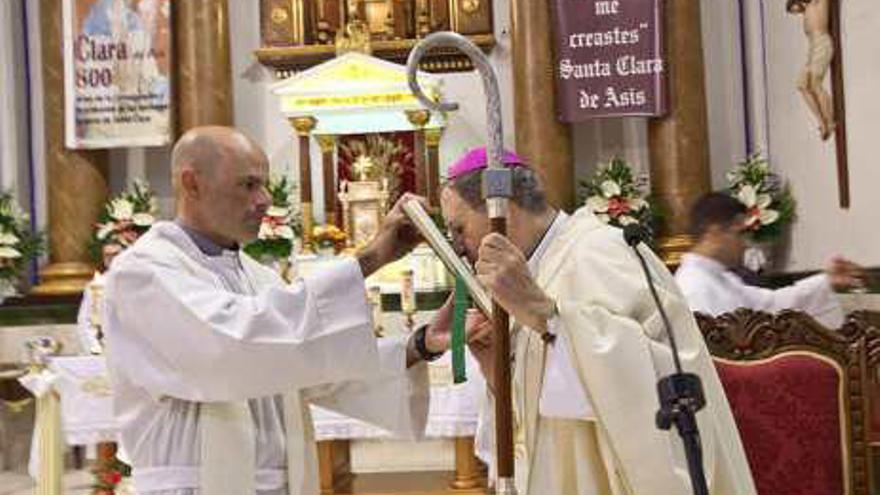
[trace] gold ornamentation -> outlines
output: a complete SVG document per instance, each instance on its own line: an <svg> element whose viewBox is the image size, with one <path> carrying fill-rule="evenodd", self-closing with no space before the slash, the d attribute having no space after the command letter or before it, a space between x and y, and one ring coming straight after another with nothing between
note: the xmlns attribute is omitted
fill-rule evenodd
<svg viewBox="0 0 880 495"><path fill-rule="evenodd" d="M106 376L95 376L86 380L80 385L80 389L87 394L98 396L111 396L112 391L109 380Z"/></svg>
<svg viewBox="0 0 880 495"><path fill-rule="evenodd" d="M425 142L428 147L438 147L442 138L443 130L442 128L438 128L434 129L425 129Z"/></svg>
<svg viewBox="0 0 880 495"><path fill-rule="evenodd" d="M314 221L312 203L301 203L301 210L303 226L302 252L308 254L314 253L311 245L312 241L312 232Z"/></svg>
<svg viewBox="0 0 880 495"><path fill-rule="evenodd" d="M290 119L290 122L296 131L298 135L303 136L308 136L317 124L317 119L311 116L305 116L303 117L297 117Z"/></svg>
<svg viewBox="0 0 880 495"><path fill-rule="evenodd" d="M427 110L421 109L423 110L409 110L405 111L407 117L410 123L419 128L423 127L429 122L430 118L430 112Z"/></svg>
<svg viewBox="0 0 880 495"><path fill-rule="evenodd" d="M462 0L461 7L463 13L468 14L473 14L479 10L480 6L480 0Z"/></svg>
<svg viewBox="0 0 880 495"><path fill-rule="evenodd" d="M357 176L357 180L362 181L369 180L372 176L375 165L371 157L367 155L360 155L352 166Z"/></svg>
<svg viewBox="0 0 880 495"><path fill-rule="evenodd" d="M388 191L388 180L383 178L381 182L373 180L343 181L340 186L339 199L342 205L344 229L347 235L348 247L357 249L367 244L376 234L386 211L389 196Z"/></svg>
<svg viewBox="0 0 880 495"><path fill-rule="evenodd" d="M336 136L332 135L318 135L315 136L321 150L324 154L334 151L336 144Z"/></svg>
<svg viewBox="0 0 880 495"><path fill-rule="evenodd" d="M276 7L272 9L270 16L272 22L276 24L281 24L285 22L289 19L289 15L286 9L280 7Z"/></svg>
<svg viewBox="0 0 880 495"><path fill-rule="evenodd" d="M680 265L682 256L693 248L695 241L694 237L690 235L677 235L675 236L664 236L659 239L657 246L661 258L669 268L674 268Z"/></svg>
<svg viewBox="0 0 880 495"><path fill-rule="evenodd" d="M7 407L10 413L14 415L20 414L33 402L33 398L29 397L21 400L12 401L2 400L3 404Z"/></svg>
<svg viewBox="0 0 880 495"><path fill-rule="evenodd" d="M352 6L349 12L349 20L344 27L337 32L335 41L336 55L338 56L350 52L358 52L366 54L371 54L371 36L369 27L364 21L359 18L357 10L357 1Z"/></svg>

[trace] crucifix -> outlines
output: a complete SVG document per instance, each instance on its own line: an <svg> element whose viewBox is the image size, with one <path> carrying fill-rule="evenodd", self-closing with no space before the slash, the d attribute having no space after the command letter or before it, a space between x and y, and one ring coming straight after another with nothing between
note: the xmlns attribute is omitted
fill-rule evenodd
<svg viewBox="0 0 880 495"><path fill-rule="evenodd" d="M840 207L845 209L850 207L850 200L843 77L843 68L841 18L841 0L787 0L786 8L789 13L803 16L804 29L808 42L808 59L798 82L798 89L808 107L818 124L819 135L823 141L829 139L831 135L835 136ZM830 68L831 74L831 95L824 87L824 79Z"/></svg>

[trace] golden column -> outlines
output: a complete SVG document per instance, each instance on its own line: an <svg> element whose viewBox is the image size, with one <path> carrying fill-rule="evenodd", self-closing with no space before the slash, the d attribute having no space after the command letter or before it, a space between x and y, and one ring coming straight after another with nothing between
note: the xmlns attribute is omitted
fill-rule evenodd
<svg viewBox="0 0 880 495"><path fill-rule="evenodd" d="M55 0L40 0L41 53L44 101L44 118L46 172L48 195L48 230L50 263L41 270L41 284L33 289L33 293L41 295L68 295L80 293L94 272L88 249L94 225L108 196L107 168L109 156L105 150L80 151L67 149L65 145L63 33L62 26L62 2Z"/></svg>
<svg viewBox="0 0 880 495"><path fill-rule="evenodd" d="M430 119L430 112L427 110L407 110L405 113L410 123L415 127L414 136L414 153L416 173L416 194L423 196L428 196L428 180L429 173L427 169L425 140L425 127Z"/></svg>
<svg viewBox="0 0 880 495"><path fill-rule="evenodd" d="M206 125L233 125L233 102L227 0L187 0L172 2L173 13L176 65L176 83L178 131L182 133L194 127Z"/></svg>
<svg viewBox="0 0 880 495"><path fill-rule="evenodd" d="M300 182L299 186L302 216L303 220L303 242L302 251L306 253L312 252L311 245L312 229L314 221L311 176L311 133L317 123L316 118L308 116L289 119L299 138L299 160Z"/></svg>
<svg viewBox="0 0 880 495"><path fill-rule="evenodd" d="M668 213L668 219L659 241L659 247L665 261L674 266L679 263L681 255L692 247L694 241L689 234L689 209L698 197L711 190L704 71L701 37L700 2L692 1L665 2L666 63L669 91L669 113L665 118L651 120L649 124L649 144L652 190Z"/></svg>
<svg viewBox="0 0 880 495"><path fill-rule="evenodd" d="M552 39L551 10L550 0L511 0L513 60L514 112L516 149L532 166L539 170L545 181L550 202L558 207L569 208L574 205L575 184L570 126L557 121L556 111L554 47Z"/></svg>
<svg viewBox="0 0 880 495"><path fill-rule="evenodd" d="M431 207L439 207L439 190L440 186L439 173L439 146L444 128L436 128L425 130L425 139L427 150L427 170L428 174L427 181L427 197Z"/></svg>
<svg viewBox="0 0 880 495"><path fill-rule="evenodd" d="M336 164L334 151L335 153L337 138L332 135L320 135L316 137L322 153L322 157L324 204L326 223L338 226L336 215L336 200L337 190L335 178L335 168Z"/></svg>

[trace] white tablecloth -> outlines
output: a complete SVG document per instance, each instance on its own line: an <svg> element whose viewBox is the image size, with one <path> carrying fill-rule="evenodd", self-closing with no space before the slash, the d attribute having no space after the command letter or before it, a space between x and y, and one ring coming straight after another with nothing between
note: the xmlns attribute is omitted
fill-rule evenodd
<svg viewBox="0 0 880 495"><path fill-rule="evenodd" d="M118 437L117 423L113 415L111 391L104 358L100 356L58 357L50 359L48 371L41 380L46 382L43 386L54 387L61 397L62 425L64 440L67 445L91 445L106 441L116 441ZM484 392L485 382L473 358L466 352L468 382L457 385L452 384L451 354L447 353L439 360L430 364L431 388L431 400L426 435L433 438L472 436L476 429L478 411ZM317 407L313 407L314 426L317 440L343 439L367 439L392 438L389 433L372 425Z"/></svg>
<svg viewBox="0 0 880 495"><path fill-rule="evenodd" d="M468 382L456 385L452 384L451 356L449 352L436 362L430 364L431 387L429 416L425 436L435 438L473 436L476 430L478 413L484 394L485 382L474 359L466 352ZM317 440L350 439L372 439L393 438L387 431L355 419L349 418L325 409L313 406L312 411Z"/></svg>

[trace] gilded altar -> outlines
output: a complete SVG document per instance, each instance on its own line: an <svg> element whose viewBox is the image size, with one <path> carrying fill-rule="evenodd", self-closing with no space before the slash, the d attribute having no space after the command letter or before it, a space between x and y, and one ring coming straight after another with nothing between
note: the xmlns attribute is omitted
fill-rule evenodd
<svg viewBox="0 0 880 495"><path fill-rule="evenodd" d="M432 32L450 30L466 36L487 52L494 46L492 0L261 0L260 24L262 47L255 52L257 59L283 77L330 59L353 48L393 62L402 63L419 39ZM439 50L425 60L421 69L441 72L472 70L472 65L467 57L453 50Z"/></svg>
<svg viewBox="0 0 880 495"><path fill-rule="evenodd" d="M375 234L386 212L403 193L410 192L426 197L431 205L439 207L439 190L440 144L447 121L447 115L428 111L410 91L405 67L359 51L350 51L274 84L270 91L279 98L279 111L290 124L298 144L299 192L303 226L303 252L298 264L305 271L314 258L309 248L315 245L310 237L320 219L345 231L346 251L351 252L366 244ZM369 280L368 284L381 286L383 293L398 293L405 272L412 271L415 289L422 291L444 290L450 285L442 264L429 249L418 249L408 257L383 269ZM442 98L443 82L438 75L422 72L418 76L421 84L436 98ZM312 174L313 165L321 168L321 174Z"/></svg>

